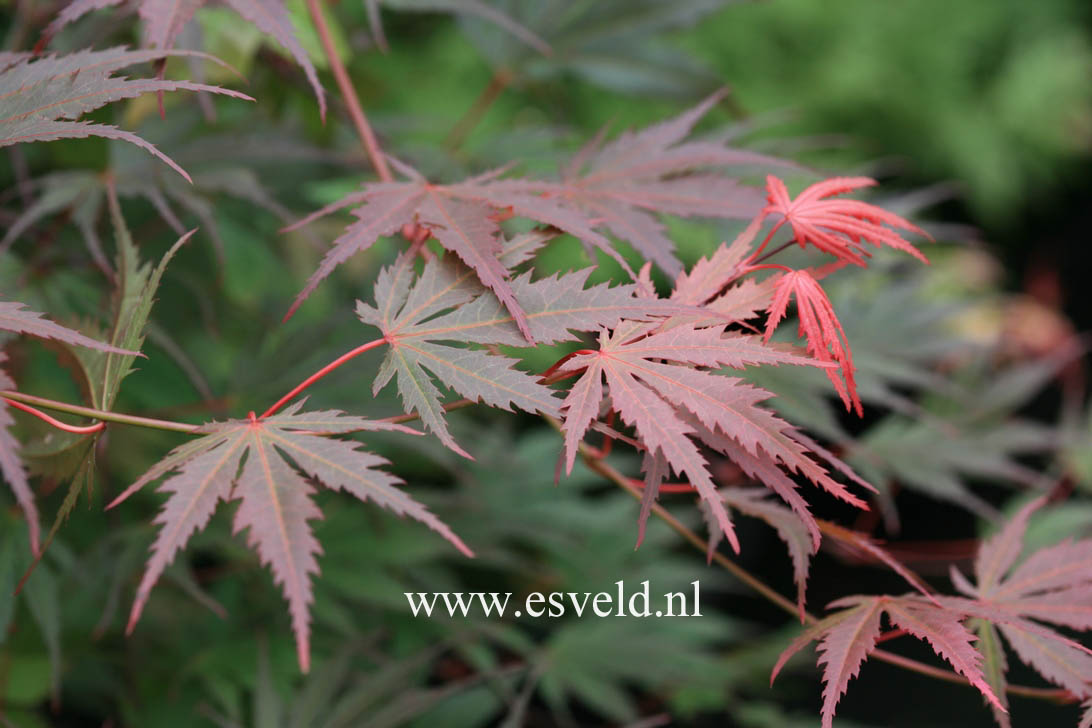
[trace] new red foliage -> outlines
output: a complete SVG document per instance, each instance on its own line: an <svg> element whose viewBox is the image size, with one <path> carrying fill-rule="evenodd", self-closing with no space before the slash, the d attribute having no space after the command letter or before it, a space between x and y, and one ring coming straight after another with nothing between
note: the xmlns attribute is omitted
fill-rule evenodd
<svg viewBox="0 0 1092 728"><path fill-rule="evenodd" d="M811 185L792 200L783 182L776 177L767 176L767 205L763 210L763 215L778 215L782 217L775 229L786 222L790 224L794 239L803 248L810 243L820 250L860 266L865 266L864 257L872 254L862 247L865 241L878 247L884 245L909 253L923 262L928 263L924 255L895 231L884 227L899 228L932 239L926 232L899 216L865 202L849 199L825 199L832 196L875 185L876 181L866 177L833 178Z"/></svg>

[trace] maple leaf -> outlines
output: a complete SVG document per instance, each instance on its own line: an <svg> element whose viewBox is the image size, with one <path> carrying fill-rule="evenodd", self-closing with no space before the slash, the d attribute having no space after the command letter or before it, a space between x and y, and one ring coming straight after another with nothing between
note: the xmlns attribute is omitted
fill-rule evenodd
<svg viewBox="0 0 1092 728"><path fill-rule="evenodd" d="M448 257L430 260L415 279L412 253L404 253L394 265L381 271L376 283L374 307L358 301L357 312L363 322L379 328L390 347L372 387L378 393L394 376L407 413L417 411L425 425L449 448L469 457L448 433L441 405L441 393L432 382L433 377L468 398L506 409L516 406L523 410L558 416L559 401L552 390L538 383L536 378L513 368L515 360L480 349L467 348L466 344L527 346L525 334L518 328L513 314L479 282L473 271ZM616 324L622 319L677 313L681 307L667 301L635 297L635 284L611 286L605 283L585 288L591 268L573 273L532 281L530 271L511 279L512 292L523 310L526 329L538 343L549 344L576 339L573 331L591 331ZM515 265L526 255L527 241L536 242L542 235L533 233L507 242L496 260L501 265Z"/></svg>
<svg viewBox="0 0 1092 728"><path fill-rule="evenodd" d="M117 285L113 298L114 319L108 343L102 343L79 332L64 328L22 308L22 304L0 303L0 328L13 330L54 339L69 347L78 373L82 375L80 385L96 409L111 410L123 379L131 373L133 363L143 345L145 329L159 283L169 261L194 232L183 235L168 251L154 269L149 265L142 265L115 196L111 195L109 201L118 243ZM74 506L85 478L89 488L95 465L95 445L102 431L88 435L51 432L46 445L28 447L23 454L32 466L51 463L60 453L77 453L75 476L71 478L69 492L57 513L46 542L51 539ZM28 519L33 550L38 553L39 535L36 510L31 492L14 468L6 467L14 456L12 443L0 442L0 450L5 450L0 460L0 468L11 485ZM50 474L68 476L71 471ZM4 386L10 386L5 377Z"/></svg>
<svg viewBox="0 0 1092 728"><path fill-rule="evenodd" d="M765 489L745 488L723 488L720 492L723 499L731 507L746 515L761 519L772 527L786 546L793 565L793 576L797 591L798 610L803 614L810 559L818 550L818 535L814 528L814 520L808 521L797 512L775 502L767 497L769 492Z"/></svg>
<svg viewBox="0 0 1092 728"><path fill-rule="evenodd" d="M325 95L312 62L296 36L289 14L282 0L223 0L225 4L264 33L272 37L286 49L303 70L318 100L321 117L325 119L326 107ZM161 50L172 49L178 36L197 11L206 4L208 0L139 0L139 14L144 23L144 45ZM72 0L45 29L40 45L44 45L65 26L92 11L121 4L124 0Z"/></svg>
<svg viewBox="0 0 1092 728"><path fill-rule="evenodd" d="M714 167L781 163L764 155L731 149L716 141L680 142L700 117L722 96L718 93L677 118L634 134L627 133L598 150L595 142L574 158L561 182L514 179L496 180L505 167L449 186L431 183L405 163L390 161L409 181L371 184L289 227L289 231L339 209L360 205L351 212L357 219L338 237L289 310L289 317L331 271L351 256L372 246L379 237L393 234L407 225L422 225L447 249L455 252L506 305L526 336L528 331L503 269L496 262L501 236L497 220L504 215L525 218L575 236L589 249L605 252L632 274L630 266L599 229L603 227L673 274L681 269L661 223L649 213L710 217L750 217L760 210L760 193L742 185L733 178L704 171ZM591 165L585 174L580 174L586 164Z"/></svg>
<svg viewBox="0 0 1092 728"><path fill-rule="evenodd" d="M674 253L674 247L656 213L685 217L745 219L754 217L761 209L761 193L736 179L710 170L727 166L765 166L786 164L765 155L731 148L719 141L683 141L697 122L728 93L722 90L675 118L636 132L627 132L601 147L602 133L580 150L563 170L561 181L505 180L488 183L488 195L502 206L511 206L514 211L533 210L548 200L568 216L580 220L589 228L605 227L615 238L626 242L670 275L680 274L682 267ZM599 247L597 240L584 240L587 245Z"/></svg>
<svg viewBox="0 0 1092 728"><path fill-rule="evenodd" d="M769 340L781 319L785 316L790 298L795 294L799 324L799 332L807 339L807 352L820 361L838 363L841 374L841 379L829 368L826 373L848 410L854 409L858 416L863 416L863 408L857 392L854 376L855 370L848 341L828 297L814 276L807 270L787 271L776 278L773 296L769 305L765 339Z"/></svg>
<svg viewBox="0 0 1092 728"><path fill-rule="evenodd" d="M989 399L971 399L975 392L969 392L967 397L944 403L950 413L946 419L917 421L902 415L890 414L858 438L860 449L849 456L856 468L876 483L891 480L935 498L955 503L986 519L996 520L999 516L997 509L970 486L971 482L984 478L996 484L1005 483L1027 487L1043 487L1044 477L1020 462L1019 455L1048 452L1055 447L1055 435L1047 428L1038 423L982 417L973 409Z"/></svg>
<svg viewBox="0 0 1092 728"><path fill-rule="evenodd" d="M0 330L36 336L126 357L138 356L138 352L98 341L76 331L62 326L42 317L44 315L26 309L25 304L14 302L0 302ZM38 514L24 468L18 454L18 443L7 429L14 423L4 401L0 398L0 472L11 488L28 522L32 549L36 554L39 549L40 535ZM0 389L14 389L15 384L4 371L0 368ZM0 364L7 356L0 352Z"/></svg>
<svg viewBox="0 0 1092 728"><path fill-rule="evenodd" d="M83 50L60 56L53 55L37 58L15 57L14 62L0 63L0 147L26 142L97 136L125 141L144 149L170 166L189 181L189 175L170 158L139 136L112 126L76 120L83 114L117 100L136 97L147 93L179 90L204 91L252 101L251 97L236 91L194 82L159 79L129 79L112 75L118 70L136 64L158 60L174 55L187 55L216 60L203 54L177 51L134 51L119 47L101 51Z"/></svg>
<svg viewBox="0 0 1092 728"><path fill-rule="evenodd" d="M1033 552L1017 566L1030 516L1047 502L1042 496L1029 502L992 537L982 543L974 564L976 584L972 584L953 567L952 582L967 598L948 598L945 603L952 609L964 611L981 621L980 634L993 634L998 652L1001 648L994 630L1002 635L1022 661L1034 668L1048 681L1062 687L1081 699L1092 698L1092 651L1051 629L1042 626L1042 622L1077 630L1092 630L1092 540L1067 541ZM1006 666L1002 650L994 680L999 689L1004 690Z"/></svg>
<svg viewBox="0 0 1092 728"><path fill-rule="evenodd" d="M343 490L363 501L370 500L401 515L407 515L429 526L469 557L473 555L464 543L425 507L394 486L402 481L377 467L388 463L383 458L359 449L359 443L329 438L324 435L383 430L421 434L403 426L344 415L338 411L300 412L301 401L280 414L260 420L255 418L207 423L197 432L203 436L176 448L144 474L107 507L114 507L146 485L168 475L158 489L171 494L155 522L161 526L132 607L127 630L133 629L158 578L195 531L205 527L220 501L240 500L234 523L235 533L249 529L248 541L264 563L269 565L288 602L302 671L309 668L309 606L313 599L310 578L318 569L316 555L322 551L307 522L322 517L312 500L313 481L335 490Z"/></svg>
<svg viewBox="0 0 1092 728"><path fill-rule="evenodd" d="M844 486L831 478L825 469L808 456L816 451L788 422L781 422L783 429L779 432L773 431L770 440L760 449L750 449L739 441L707 426L692 414L685 412L685 418L694 429L699 440L734 463L746 475L754 481L762 484L779 496L789 507L810 540L810 554L818 550L821 538L819 526L811 513L806 500L797 492L797 485L784 470L802 475L815 485L831 494L860 508L867 509L867 505L847 491ZM863 488L872 491L876 489L847 469L847 475ZM768 520L788 543L781 518ZM798 580L798 603L803 614L803 582ZM730 490L721 489L722 498L731 503ZM794 563L799 569L799 560L794 554Z"/></svg>
<svg viewBox="0 0 1092 728"><path fill-rule="evenodd" d="M460 27L467 33L472 44L486 57L498 74L504 73L541 82L545 80L576 77L595 86L644 99L655 97L687 100L708 92L720 82L719 75L662 39L674 30L693 26L705 16L725 7L731 0L707 0L665 3L660 0L598 0L593 3L573 3L569 0L536 0L532 2L505 1L501 4L515 20L545 39L555 51L547 58L532 50L528 44L494 22L465 14L460 17ZM466 0L452 0L462 6Z"/></svg>
<svg viewBox="0 0 1092 728"><path fill-rule="evenodd" d="M84 382L93 406L99 409L109 410L113 408L122 382L133 371L134 353L142 349L151 312L160 283L168 265L181 248L189 241L197 230L191 230L182 234L154 266L149 262L143 262L123 216L119 201L112 188L108 188L107 202L116 240L116 286L112 298L113 320L109 338L113 344L132 350L119 357L115 352L105 353L73 351L84 378Z"/></svg>
<svg viewBox="0 0 1092 728"><path fill-rule="evenodd" d="M865 266L864 256L871 254L863 248L864 240L876 246L885 245L908 253L928 264L927 258L895 231L884 226L902 229L932 239L926 232L901 217L869 203L850 199L824 199L863 187L875 185L875 180L863 177L831 178L811 185L792 201L783 182L772 175L767 177L767 205L763 210L763 215L780 215L783 219L778 222L775 229L787 221L792 229L793 237L802 248L810 243L820 250L860 266Z"/></svg>
<svg viewBox="0 0 1092 728"><path fill-rule="evenodd" d="M644 519L668 466L680 475L685 475L708 506L715 521L736 551L740 548L727 513L697 443L703 440L715 448L739 445L743 451L777 467L778 461L793 469L818 466L806 457L804 449L785 433L792 427L768 410L758 406L770 393L743 383L737 378L717 375L696 367L742 367L754 364L823 365L788 349L763 343L759 337L727 333L724 325L700 328L688 324L657 333L654 326L631 325L600 333L598 352L575 355L558 370L563 373L584 372L572 386L564 402L564 454L567 472L571 472L578 444L599 413L606 382L612 407L627 424L634 426L646 450L645 469L652 475L646 484ZM864 503L827 478L834 493L863 508Z"/></svg>
<svg viewBox="0 0 1092 728"><path fill-rule="evenodd" d="M819 373L760 368L747 371L748 380L778 395L770 402L783 417L845 450L847 459L870 483L893 483L959 505L990 521L1000 518L995 506L975 493L970 483L976 480L1044 488L1044 477L1021 462L1020 454L1047 453L1058 446L1050 427L1016 418L1012 414L1050 379L1066 359L1052 357L998 369L986 361L990 357L960 334L954 322L967 311L967 301L927 292L928 269L920 266L899 273L892 266L896 260L888 258L881 264L822 281L851 346L859 399L895 410L855 437L850 437L837 417L842 402L829 399L830 381ZM898 515L889 490L884 488L876 500L890 530L898 529ZM956 351L966 351L972 358L953 372L951 366ZM923 405L929 413L922 419Z"/></svg>
<svg viewBox="0 0 1092 728"><path fill-rule="evenodd" d="M53 340L115 354L138 356L139 352L126 349L93 339L77 331L65 327L43 318L44 314L27 310L25 304L17 302L0 301L0 330L8 331Z"/></svg>
<svg viewBox="0 0 1092 728"><path fill-rule="evenodd" d="M26 470L18 454L19 442L9 430L15 422L4 399L0 399L0 473L11 488L28 524L30 542L33 553L38 553L40 541L40 530L38 510L35 503L34 494L29 484ZM15 383L1 366L0 368L0 388L5 390L14 389ZM7 360L7 355L0 350L0 366Z"/></svg>
<svg viewBox="0 0 1092 728"><path fill-rule="evenodd" d="M874 649L880 636L882 615L886 614L893 624L907 633L929 643L933 650L974 686L1000 711L1006 711L986 679L981 669L982 655L973 647L974 636L962 623L964 614L923 602L916 597L852 596L830 603L831 608L845 608L817 622L796 639L782 652L771 673L771 684L788 659L812 642L818 640L819 665L823 667L824 688L821 715L823 728L831 728L837 704L846 691L849 681L858 674L861 666Z"/></svg>
<svg viewBox="0 0 1092 728"><path fill-rule="evenodd" d="M720 324L726 321L744 323L768 309L774 293L776 277L767 277L758 282L753 278L740 279L750 271L748 256L754 239L763 219L759 215L738 235L731 245L721 244L711 256L699 259L688 272L679 273L669 300L703 309L703 313L693 316L675 315L664 326L669 327L685 324L700 325Z"/></svg>
<svg viewBox="0 0 1092 728"><path fill-rule="evenodd" d="M747 271L747 256L764 219L760 216L756 216L731 244L721 244L711 256L700 258L691 268L689 272L680 272L676 278L670 299L689 304L710 306L712 301L723 293L726 286L734 282Z"/></svg>
<svg viewBox="0 0 1092 728"><path fill-rule="evenodd" d="M253 139L240 138L236 135L194 135L195 125L181 123L182 110L175 110L167 134L160 134L159 143L171 143L178 151L172 157L193 177L190 184L174 175L163 175L157 161L123 143L109 142L109 161L105 172L97 170L67 170L39 175L32 180L40 192L36 199L16 216L0 240L0 252L5 251L31 227L49 216L62 213L76 225L95 264L110 277L114 272L103 250L97 229L106 201L108 186L112 186L120 198L142 197L154 208L164 222L180 236L187 231L178 208L198 219L202 229L211 239L222 261L225 247L216 217L214 195L227 195L256 205L276 216L285 225L296 219L276 199L267 188L265 170L258 167L263 163L321 159L321 152L304 144L293 144L272 132L252 130ZM256 139L260 139L261 149L255 151ZM148 133L162 132L162 126Z"/></svg>
<svg viewBox="0 0 1092 728"><path fill-rule="evenodd" d="M338 237L289 310L287 319L331 271L354 254L370 247L382 236L391 235L408 225L418 225L428 230L440 244L463 260L505 305L522 333L533 343L525 314L514 297L507 269L496 258L501 250L500 227L496 220L498 207L482 196L479 186L471 182L460 185L445 186L429 184L412 169L401 167L412 178L409 183L368 183L362 192L355 194L304 219L289 229L293 229L333 210L361 202L367 203L352 212L359 219Z"/></svg>

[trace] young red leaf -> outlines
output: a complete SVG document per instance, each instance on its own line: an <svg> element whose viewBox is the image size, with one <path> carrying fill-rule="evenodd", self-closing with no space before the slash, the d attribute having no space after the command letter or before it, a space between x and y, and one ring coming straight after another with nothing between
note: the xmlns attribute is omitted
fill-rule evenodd
<svg viewBox="0 0 1092 728"><path fill-rule="evenodd" d="M763 215L779 215L783 217L778 226L787 221L791 226L794 238L801 247L811 244L820 250L857 265L865 266L864 257L871 254L862 247L865 241L878 247L884 245L904 251L928 264L926 257L892 228L898 228L932 239L927 233L899 216L865 202L849 199L825 199L833 196L876 184L875 180L862 177L828 179L811 185L792 201L783 182L772 175L767 177L767 206L762 210Z"/></svg>
<svg viewBox="0 0 1092 728"><path fill-rule="evenodd" d="M793 295L796 299L800 334L806 338L808 352L819 361L838 363L842 376L841 380L830 368L826 373L848 410L855 410L858 416L863 416L863 408L857 392L854 376L855 370L848 341L834 311L829 299L816 279L806 270L796 270L784 273L777 277L773 298L769 305L765 339L769 341L777 325L786 314L789 301Z"/></svg>
<svg viewBox="0 0 1092 728"><path fill-rule="evenodd" d="M422 505L394 486L402 481L376 467L386 464L386 460L359 449L358 443L321 436L359 431L390 430L421 434L404 427L328 411L300 413L301 402L281 414L261 420L253 419L210 423L201 428L202 438L179 446L148 471L107 507L113 507L147 484L173 472L158 489L171 494L155 522L161 526L131 611L127 630L132 631L156 581L193 533L206 525L220 501L240 500L234 523L235 531L249 530L248 543L257 550L262 562L269 565L289 604L301 670L309 667L309 606L313 598L310 577L319 570L315 558L320 549L307 521L322 517L310 496L313 482L346 491L361 500L370 500L401 515L408 515L436 531L467 556L474 555L453 532Z"/></svg>

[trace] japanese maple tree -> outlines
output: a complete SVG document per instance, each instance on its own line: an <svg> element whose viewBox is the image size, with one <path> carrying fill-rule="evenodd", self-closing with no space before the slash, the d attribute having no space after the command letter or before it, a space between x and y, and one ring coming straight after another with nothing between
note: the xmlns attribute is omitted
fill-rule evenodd
<svg viewBox="0 0 1092 728"><path fill-rule="evenodd" d="M312 666L313 607L322 545L315 526L333 506L319 490L340 491L412 521L419 542L444 541L451 557L489 550L447 522L444 499L416 493L409 452L425 440L453 454L451 468L469 468L485 449L448 412L469 407L523 412L557 429L555 479L571 477L578 462L637 498L632 531L613 535L642 547L653 514L805 626L772 668L774 676L805 646L817 641L823 683L821 725L831 727L839 701L869 656L979 690L999 725L1009 727L1009 695L1015 692L1086 704L1082 725L1092 725L1092 652L1079 639L1092 625L1092 541L1070 540L1022 555L1025 530L1048 496L1031 500L977 549L973 583L953 564L950 580L959 595L945 595L858 526L815 514L893 513L889 492L899 468L850 433L877 410L929 421L929 413L894 396L901 382L935 384L906 362L854 356L854 332L827 283L845 271L867 267L878 252L900 255L900 271L929 264L925 229L859 196L875 179L816 175L788 159L743 148L728 133L698 134L694 130L729 94L719 90L675 117L636 131L600 132L549 175L511 163L446 179L373 131L321 3L308 0L306 16L280 0L228 0L223 4L289 53L311 94L316 118L341 130L347 117L372 165L355 190L284 227L320 238L338 226L295 298L256 313L253 326L289 327L311 307L335 305L350 321L358 341L275 400L230 402L239 416L206 416L200 424L116 411L118 394L152 335L166 348L171 339L155 326L153 304L180 248L194 247L155 179L127 190L147 199L176 234L157 266L142 261L114 174L50 179L59 194L15 216L0 246L28 254L36 224L56 213L78 225L111 296L107 316L59 323L20 302L0 301L0 330L46 340L74 374L82 402L45 398L0 369L0 471L23 515L34 562L22 577L28 584L84 490L100 479L95 458L126 443L125 425L173 433L174 447L108 501L114 518L154 485L161 508L141 537L152 552L135 587L126 631L138 630L172 564L224 504L233 504L233 525L284 595L301 672ZM223 62L186 44L205 1L74 0L41 28L37 50L0 53L0 147L93 136L136 145L199 188L217 183L181 167L170 147L84 115L121 100L156 97L169 125L178 107L164 107L163 92L185 91L222 96L236 114L254 113L234 81L173 80L183 62L222 70ZM842 594L820 619L807 609L810 563L823 545L879 563L914 588L910 594ZM451 10L514 36L524 51L552 56L550 27L536 27L526 11L477 2L365 3L375 37L385 46L379 6ZM789 600L732 560L752 548L737 516L762 519L788 547L797 599ZM144 49L53 51L51 45L85 14L114 18L134 8ZM324 378L336 372L378 400L391 383L402 413L309 404ZM737 221L735 237L688 265L678 235L680 220ZM69 486L45 539L29 467ZM328 290L365 255L388 262L350 298ZM306 19L340 93L330 101L297 26ZM907 635L929 644L940 668L881 649L878 645ZM578 244L588 266L547 273L539 263L550 249ZM15 412L55 431L44 450L21 446ZM1054 688L1012 688L1008 654L1028 665ZM96 234L101 200L106 199L117 255L108 261ZM259 178L220 177L241 199L268 200ZM978 469L1016 479L1026 472L1002 451ZM373 444L397 440L403 459L373 454ZM832 401L841 403L820 428L807 418ZM152 73L132 80L117 74L137 64L152 64ZM42 410L86 418L86 425L63 422ZM707 532L702 538L689 525L700 512ZM517 705L538 688L530 678ZM40 463L66 465L59 477ZM595 264L619 271L612 281Z"/></svg>

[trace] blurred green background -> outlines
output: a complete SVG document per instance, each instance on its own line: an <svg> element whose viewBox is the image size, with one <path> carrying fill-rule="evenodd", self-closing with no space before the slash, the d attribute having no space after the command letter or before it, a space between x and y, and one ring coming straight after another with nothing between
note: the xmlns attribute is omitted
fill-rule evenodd
<svg viewBox="0 0 1092 728"><path fill-rule="evenodd" d="M566 725L817 726L820 687L811 659L800 659L769 689L769 667L799 627L702 559L659 522L634 552L636 509L630 498L583 470L553 486L558 437L533 417L467 409L451 417L457 440L475 443L476 463L462 460L430 440L375 434L366 443L393 461L395 471L481 555L468 564L426 529L329 492L318 499L327 518L315 527L325 551L316 585L313 672L299 676L284 604L268 573L230 530L230 510L219 513L158 585L132 638L122 632L162 498L151 491L108 513L101 507L176 443L176 435L112 427L100 454L94 492L76 509L23 596L0 600L0 700L7 723L19 726L386 726ZM921 354L931 371L949 370L951 351L987 350L989 362L1052 353L1069 330L1092 325L1086 242L1092 186L1092 6L1081 0L917 0L910 2L787 0L736 4L717 0L515 0L491 3L541 36L554 50L548 58L475 14L433 12L470 3L385 0L379 4L389 52L381 52L363 2L343 0L328 9L344 59L387 151L444 182L520 159L516 173L547 172L605 125L614 133L672 116L725 84L733 93L701 123L702 132L734 134L741 145L793 158L828 173L876 175L891 206L928 222L940 240L931 271L910 274L896 265L840 285L835 305L867 313L895 276L945 333L945 351ZM99 172L110 169L144 258L155 261L176 237L160 203L199 233L168 269L152 319L147 359L122 388L118 410L191 421L244 415L374 332L362 330L350 307L399 248L394 240L355 257L284 326L280 317L347 218L330 217L296 234L278 228L372 179L299 0L286 0L332 100L325 126L301 72L279 48L224 7L203 8L179 42L227 60L248 79L204 67L210 81L244 89L258 104L170 95L161 121L152 96L102 110L93 117L139 131L194 174L193 188L139 150L90 139L9 148L0 169L0 231L30 221L0 262L0 292L68 323L102 317L110 288L82 241L89 226L112 254ZM418 620L410 617L401 593L420 590L597 591L649 579L661 591L683 588L701 578L707 617L684 620ZM837 726L987 726L993 723L974 691L869 663L843 701ZM310 404L380 417L401 411L390 388L374 399L370 391L378 354L340 370L311 391ZM974 538L984 525L959 507L914 495L900 501L904 537L920 542ZM843 594L903 589L891 574L821 553L812 571L809 604L815 610ZM22 390L76 402L81 394L55 349L22 341L8 367ZM139 42L137 16L107 9L81 20L52 42L56 50ZM742 518L743 564L788 594L792 572L782 545L765 525ZM0 1L0 34L6 50L27 50L64 2ZM0 488L0 586L14 584L27 561L25 528L7 490ZM1035 390L1059 368L1044 367L997 411L1054 418L1060 394ZM735 233L732 226L671 222L684 262L692 262ZM931 333L858 315L858 342L887 334L909 359ZM1075 708L1015 699L1014 725L1075 725ZM47 525L63 499L65 473L41 461L38 493ZM537 268L546 272L587 265L579 246L564 240L539 257ZM992 482L975 482L986 501L1000 506L1013 490ZM46 433L21 415L18 433L32 452ZM1089 519L1055 517L1054 535L1082 532ZM1068 459L1088 476L1086 439L1078 437ZM557 353L530 355L525 366L542 371ZM695 528L701 519L682 502L672 506ZM172 78L193 72L182 60L170 61ZM1036 683L1034 675L1016 668L1013 682ZM984 392L996 369L977 371ZM636 458L618 457L617 466L636 471ZM1025 464L1048 470L1054 461L1043 457Z"/></svg>

